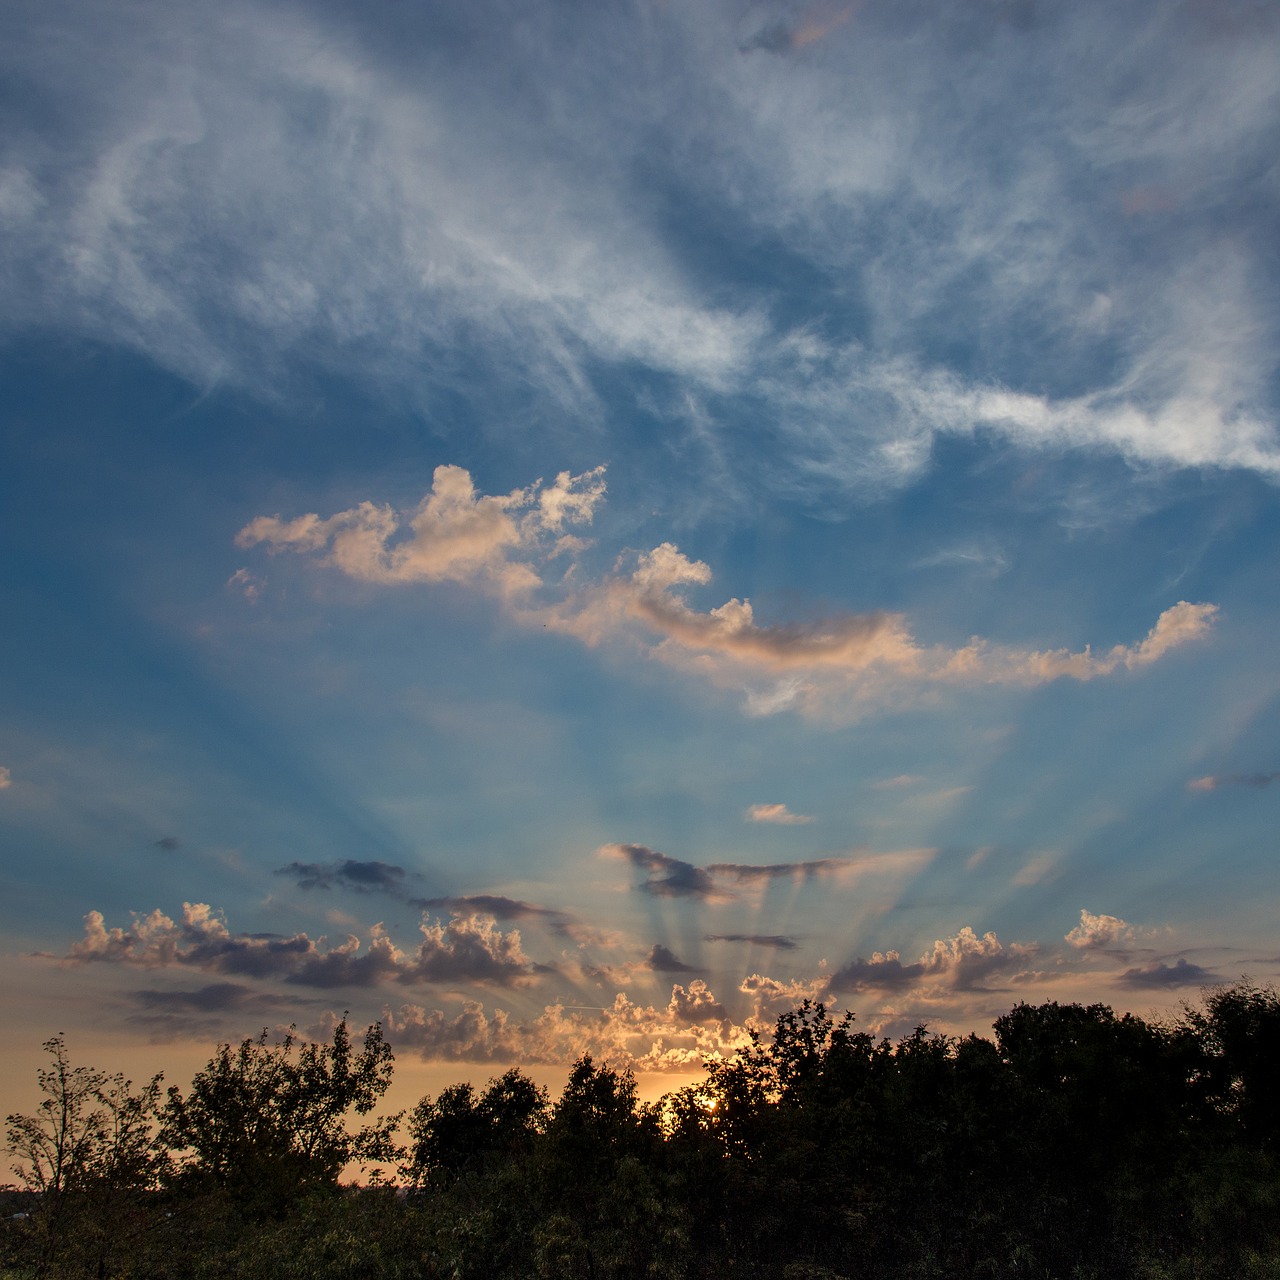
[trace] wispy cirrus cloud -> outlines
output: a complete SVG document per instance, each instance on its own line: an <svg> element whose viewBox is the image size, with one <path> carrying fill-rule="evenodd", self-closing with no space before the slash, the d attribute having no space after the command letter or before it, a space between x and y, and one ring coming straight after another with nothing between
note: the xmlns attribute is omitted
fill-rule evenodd
<svg viewBox="0 0 1280 1280"><path fill-rule="evenodd" d="M1240 774L1206 775L1192 779L1186 784L1189 790L1203 792L1213 791L1226 787L1240 787L1264 790L1280 779L1280 772L1257 772Z"/></svg>
<svg viewBox="0 0 1280 1280"><path fill-rule="evenodd" d="M766 5L744 21L741 6L718 0L685 9L597 10L573 23L547 9L511 40L504 12L480 0L454 30L410 21L390 50L377 24L306 8L244 3L232 15L175 2L160 15L60 3L14 27L4 69L68 101L64 113L41 113L42 91L15 105L0 185L7 230L8 325L67 328L138 352L205 385L226 378L270 396L278 368L317 366L429 394L460 385L469 358L545 408L588 419L609 393L597 369L637 369L671 380L721 440L748 413L773 437L772 460L797 488L900 483L925 469L937 436L991 434L1026 450L1099 449L1150 465L1280 467L1266 384L1274 369L1275 320L1254 283L1270 265L1264 174L1272 150L1274 34L1262 28L1188 48L1189 26L1089 5L1018 31L1015 57L990 8L953 10L941 21L852 4ZM689 266L664 190L804 265L791 288L767 272L721 270L710 283ZM777 307L818 281L826 298L857 297L832 337ZM969 360L951 357L936 331L953 331L955 314L983 314ZM632 161L657 139L667 159L660 184ZM1163 228L1140 223L1177 216L1177 257L1153 251ZM1100 67L1060 53L1087 46L1118 51ZM426 73L405 78L405 55ZM1225 200L1234 233L1220 234Z"/></svg>

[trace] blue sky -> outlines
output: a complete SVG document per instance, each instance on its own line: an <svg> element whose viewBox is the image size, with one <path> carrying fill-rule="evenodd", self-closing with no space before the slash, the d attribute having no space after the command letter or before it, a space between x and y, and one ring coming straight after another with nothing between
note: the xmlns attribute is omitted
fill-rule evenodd
<svg viewBox="0 0 1280 1280"><path fill-rule="evenodd" d="M15 1055L59 1029L158 1058L270 1025L382 1018L401 1057L453 1064L565 1064L584 1048L647 1072L688 1070L807 995L850 1009L872 1030L980 1029L1018 1000L1100 1000L1142 1012L1174 1007L1214 981L1276 978L1280 514L1277 10L1262 3L912 3L344 4L19 3L2 18L0 413L0 825L5 986Z"/></svg>

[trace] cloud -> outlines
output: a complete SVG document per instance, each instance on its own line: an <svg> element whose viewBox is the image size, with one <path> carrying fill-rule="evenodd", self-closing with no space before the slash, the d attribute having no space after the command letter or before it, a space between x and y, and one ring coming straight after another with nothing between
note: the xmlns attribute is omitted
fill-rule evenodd
<svg viewBox="0 0 1280 1280"><path fill-rule="evenodd" d="M752 822L788 825L806 824L815 821L811 816L790 812L784 803L762 803L750 805L746 813L747 819Z"/></svg>
<svg viewBox="0 0 1280 1280"><path fill-rule="evenodd" d="M155 843L155 847L165 852L176 852L180 847L181 842L177 836L168 835L160 838Z"/></svg>
<svg viewBox="0 0 1280 1280"><path fill-rule="evenodd" d="M904 964L898 951L874 952L869 959L859 958L842 967L830 980L835 990L897 990L921 984L939 984L955 990L967 990L980 986L987 977L1025 965L1036 950L1035 944L1021 943L1003 944L991 930L979 937L970 926L965 926L956 935L936 941L917 961Z"/></svg>
<svg viewBox="0 0 1280 1280"><path fill-rule="evenodd" d="M758 973L747 976L739 986L739 992L751 1000L751 1013L747 1021L749 1025L766 1029L782 1013L793 1009L805 1000L816 1001L826 999L832 986L831 976L823 973L813 978L782 980Z"/></svg>
<svg viewBox="0 0 1280 1280"><path fill-rule="evenodd" d="M695 973L697 969L683 962L666 947L661 944L654 944L644 961L645 967L656 973Z"/></svg>
<svg viewBox="0 0 1280 1280"><path fill-rule="evenodd" d="M258 992L241 984L225 982L210 984L194 990L168 990L142 989L132 993L132 999L145 1008L162 1012L195 1013L208 1013L279 1010L290 1007L294 1002L283 997Z"/></svg>
<svg viewBox="0 0 1280 1280"><path fill-rule="evenodd" d="M354 890L361 893L382 892L397 898L402 895L407 872L401 867L379 861L345 860L338 863L326 864L293 862L276 870L275 875L293 877L299 888L329 890L335 887Z"/></svg>
<svg viewBox="0 0 1280 1280"><path fill-rule="evenodd" d="M1131 943L1137 939L1138 932L1133 925L1115 916L1092 913L1082 907L1080 915L1080 923L1065 935L1065 941L1076 950L1089 950Z"/></svg>
<svg viewBox="0 0 1280 1280"><path fill-rule="evenodd" d="M743 422L758 423L781 482L803 492L903 482L929 465L937 436L984 434L1029 450L1091 449L1154 465L1253 466L1274 476L1278 463L1267 385L1274 374L1275 321L1264 289L1271 240L1251 176L1270 162L1274 41L1240 33L1188 49L1189 28L1122 7L1081 6L1018 32L1014 57L989 5L954 9L942 23L870 6L856 40L829 41L852 17L853 4L767 5L744 31L740 4L598 9L568 25L553 5L511 38L503 13L480 0L455 32L406 22L391 43L362 18L247 3L226 14L178 3L159 16L120 9L32 19L6 43L5 68L34 90L14 105L0 191L6 227L7 325L72 331L128 348L205 386L222 379L278 395L279 369L336 371L431 402L462 389L529 407L528 416L595 423L620 369L675 384L664 423L718 459ZM662 191L679 191L738 247L727 268L691 255ZM1158 253L1135 211L1161 203L1136 191L1176 193L1178 254ZM663 140L661 178L627 161L655 137ZM962 315L983 315L956 356L944 339ZM1096 67L1061 57L1063 47L1116 50ZM53 116L39 106L56 88L69 110ZM799 270L756 270L763 252Z"/></svg>
<svg viewBox="0 0 1280 1280"><path fill-rule="evenodd" d="M1212 984L1223 981L1219 976L1180 957L1172 966L1165 963L1154 963L1145 967L1128 969L1117 980L1119 985L1131 989L1171 988Z"/></svg>
<svg viewBox="0 0 1280 1280"><path fill-rule="evenodd" d="M993 686L1031 687L1061 679L1085 681L1148 667L1176 649L1207 636L1218 610L1216 605L1181 601L1164 610L1143 640L1102 650L1022 650L973 637L961 647L919 644L902 614L881 611L835 616L810 622L759 623L749 600L735 598L702 612L686 601L686 591L711 583L711 569L665 542L593 582L567 572L551 585L541 576L552 557L581 550L581 540L562 532L564 524L589 522L605 491L602 468L497 496L478 495L469 473L458 466L437 467L432 490L408 519L367 501L330 518L259 516L239 532L238 543L319 556L324 563L361 581L383 584L456 581L502 598L512 618L523 625L569 635L590 646L622 642L713 685L746 691L748 709L761 715L792 708L819 718L852 718L868 709L889 704L900 706L929 689Z"/></svg>
<svg viewBox="0 0 1280 1280"><path fill-rule="evenodd" d="M1215 775L1207 775L1190 780L1187 784L1188 789L1195 791L1212 791L1224 787L1238 786L1257 789L1264 789L1270 786L1280 778L1280 772L1262 773Z"/></svg>
<svg viewBox="0 0 1280 1280"><path fill-rule="evenodd" d="M0 791L9 788L12 784L11 770L7 767L0 766Z"/></svg>
<svg viewBox="0 0 1280 1280"><path fill-rule="evenodd" d="M575 477L562 471L549 486L540 482L498 497L477 494L469 472L455 465L435 468L432 489L412 512L400 517L389 507L366 502L324 520L312 513L292 519L258 516L237 534L237 546L266 545L270 551L288 550L322 554L323 561L355 578L372 583L468 582L504 596L525 595L542 583L529 558L546 559L578 543L563 533L565 524L588 524L605 490L602 467Z"/></svg>
<svg viewBox="0 0 1280 1280"><path fill-rule="evenodd" d="M1050 877L1055 867L1055 857L1050 854L1041 854L1030 859L1013 875L1012 884L1018 887L1026 887L1040 883Z"/></svg>
<svg viewBox="0 0 1280 1280"><path fill-rule="evenodd" d="M152 968L184 967L221 973L280 978L292 984L322 988L375 986L381 983L476 983L484 985L517 986L534 982L542 969L524 953L519 931L502 932L493 916L477 915L452 916L446 923L424 919L420 926L422 940L414 952L397 948L381 924L373 925L366 949L355 934L332 946L325 937L314 941L306 935L232 934L221 915L206 904L184 903L181 924L157 911L134 917L131 929L108 928L100 911L87 912L83 937L73 944L64 959L71 963L109 963Z"/></svg>
<svg viewBox="0 0 1280 1280"><path fill-rule="evenodd" d="M891 789L897 789L916 785L925 780L921 775L902 774L874 781L870 785L876 790Z"/></svg>
<svg viewBox="0 0 1280 1280"><path fill-rule="evenodd" d="M716 934L704 936L704 941L719 942L743 943L782 950L795 950L798 944L791 938L783 935L741 934Z"/></svg>
<svg viewBox="0 0 1280 1280"><path fill-rule="evenodd" d="M478 1001L466 1000L457 1014L410 1004L386 1010L382 1021L389 1041L398 1051L413 1048L429 1061L514 1062L564 1065L577 1059L584 1052L609 1065L643 1071L692 1071L712 1057L727 1056L749 1041L746 1028L732 1021L709 987L700 979L673 986L667 1006L638 1005L619 992L610 1005L587 1010L564 1004L547 1005L535 1018L522 1022L499 1008L488 1014Z"/></svg>
<svg viewBox="0 0 1280 1280"><path fill-rule="evenodd" d="M796 52L820 41L850 21L860 7L860 3L835 4L821 0L806 6L792 19L781 17L770 20L740 42L738 48L743 53L758 51L780 55Z"/></svg>
<svg viewBox="0 0 1280 1280"><path fill-rule="evenodd" d="M648 878L638 886L639 891L662 897L695 897L710 901L728 901L735 897L734 888L759 888L771 881L786 880L802 883L827 878L847 886L867 876L885 875L898 876L909 875L923 868L934 856L934 850L925 849L767 864L715 863L702 868L641 845L606 844L599 849L600 856L619 858L648 873Z"/></svg>
<svg viewBox="0 0 1280 1280"><path fill-rule="evenodd" d="M479 894L475 895L449 896L423 899L413 898L408 900L409 904L419 909L429 911L446 910L455 915L465 917L488 915L498 919L539 919L562 920L565 914L553 909L500 895Z"/></svg>
<svg viewBox="0 0 1280 1280"><path fill-rule="evenodd" d="M648 878L638 887L642 892L661 897L699 897L711 900L723 898L724 894L717 890L709 874L691 864L638 844L605 844L599 851L602 856L620 858L648 873Z"/></svg>
<svg viewBox="0 0 1280 1280"><path fill-rule="evenodd" d="M246 566L235 571L227 581L226 588L239 590L251 604L256 604L261 598L266 586L265 580L259 576L254 574Z"/></svg>

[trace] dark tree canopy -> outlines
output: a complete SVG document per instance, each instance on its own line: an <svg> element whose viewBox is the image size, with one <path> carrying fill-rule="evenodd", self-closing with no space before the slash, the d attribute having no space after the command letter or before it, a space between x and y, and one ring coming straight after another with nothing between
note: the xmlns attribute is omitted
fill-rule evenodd
<svg viewBox="0 0 1280 1280"><path fill-rule="evenodd" d="M162 1105L158 1078L145 1089L70 1063L62 1037L50 1041L37 1113L8 1117L9 1148L25 1190L8 1193L18 1217L0 1220L0 1276L164 1280L234 1276L275 1280L712 1280L1263 1280L1280 1275L1280 995L1245 982L1213 991L1169 1023L1150 1022L1099 1004L1019 1004L995 1022L994 1037L948 1037L922 1026L895 1042L859 1031L855 1017L806 1001L728 1060L709 1062L702 1079L646 1107L630 1072L582 1056L556 1100L519 1069L492 1078L482 1090L461 1082L421 1100L408 1116L406 1146L396 1148L397 1115L371 1118L391 1079L392 1054L376 1024L353 1046L344 1019L326 1044L260 1037L221 1046L185 1092L173 1088ZM343 1171L362 1159L397 1164L405 1186L336 1194Z"/></svg>

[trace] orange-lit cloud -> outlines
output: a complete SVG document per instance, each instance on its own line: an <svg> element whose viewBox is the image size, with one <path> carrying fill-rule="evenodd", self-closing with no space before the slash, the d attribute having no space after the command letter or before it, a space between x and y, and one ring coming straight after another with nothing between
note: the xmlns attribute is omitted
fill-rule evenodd
<svg viewBox="0 0 1280 1280"><path fill-rule="evenodd" d="M893 990L929 983L962 990L979 985L989 976L1025 966L1038 947L1030 943L1003 944L992 930L980 936L968 925L949 938L937 940L917 961L904 964L898 951L873 952L869 959L859 958L842 967L831 979L834 990Z"/></svg>
<svg viewBox="0 0 1280 1280"><path fill-rule="evenodd" d="M365 502L326 519L310 513L287 521L278 516L258 516L237 534L236 545L246 548L264 543L271 551L289 550L322 554L325 562L362 581L387 584L417 582L472 582L508 596L526 594L542 583L531 560L578 548L578 539L563 532L566 524L588 524L605 490L602 467L575 477L562 471L549 486L539 482L503 496L477 494L469 472L458 466L440 466L435 469L432 489L413 512L403 517L388 506Z"/></svg>
<svg viewBox="0 0 1280 1280"><path fill-rule="evenodd" d="M586 1010L562 1004L549 1005L533 1020L520 1022L501 1009L488 1014L479 1002L467 1000L456 1015L408 1004L384 1012L383 1022L389 1041L398 1048L416 1048L426 1059L441 1060L567 1064L586 1052L605 1064L643 1071L681 1071L699 1068L709 1058L728 1055L748 1042L747 1028L733 1021L705 982L697 978L687 984L674 984L666 1006L641 1006L619 992L610 1005Z"/></svg>
<svg viewBox="0 0 1280 1280"><path fill-rule="evenodd" d="M566 572L553 587L544 582L545 567L556 557L575 554L585 545L564 527L589 522L606 491L602 467L575 477L562 471L550 486L540 483L497 497L478 494L469 473L458 466L437 467L432 490L408 518L367 501L329 518L260 516L241 529L238 543L310 554L357 580L380 584L457 581L503 599L511 617L524 625L573 637L589 646L622 642L716 686L746 691L748 709L761 714L792 708L819 718L849 719L890 701L900 706L928 688L994 685L1030 687L1061 679L1085 681L1144 668L1210 632L1217 605L1181 601L1164 610L1143 640L1102 650L1024 650L974 637L959 647L920 644L903 614L881 611L840 615L813 622L760 623L749 599L734 598L704 611L691 606L685 593L711 583L712 569L667 541L592 582Z"/></svg>
<svg viewBox="0 0 1280 1280"><path fill-rule="evenodd" d="M785 825L807 824L814 821L812 816L791 812L784 803L762 803L750 805L746 814L747 819L752 822Z"/></svg>

